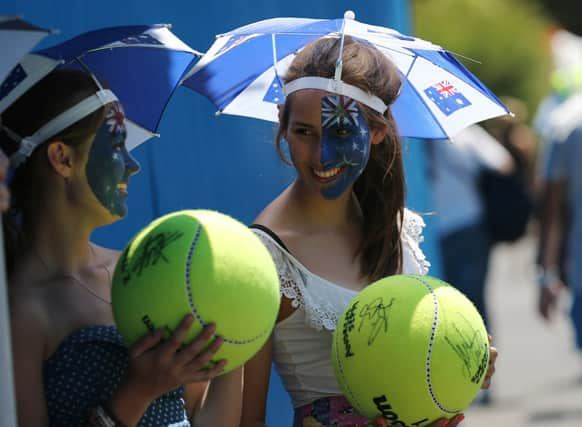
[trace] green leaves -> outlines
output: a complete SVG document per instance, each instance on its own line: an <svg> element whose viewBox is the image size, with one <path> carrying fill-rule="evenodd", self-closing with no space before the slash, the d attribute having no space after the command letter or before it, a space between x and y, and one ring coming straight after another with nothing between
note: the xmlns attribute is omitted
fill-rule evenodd
<svg viewBox="0 0 582 427"><path fill-rule="evenodd" d="M524 0L413 0L413 35L429 40L446 48L457 55L458 59L474 73L498 96L512 96L522 99L527 104L531 118L541 98L549 91L550 52L547 40L547 32L550 25L550 19L544 15L540 3ZM468 57L480 63L463 58Z"/></svg>

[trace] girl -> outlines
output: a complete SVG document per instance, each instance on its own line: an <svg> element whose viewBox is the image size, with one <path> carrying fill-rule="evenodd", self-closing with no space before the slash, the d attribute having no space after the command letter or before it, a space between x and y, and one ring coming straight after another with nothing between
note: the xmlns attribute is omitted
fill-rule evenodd
<svg viewBox="0 0 582 427"><path fill-rule="evenodd" d="M274 361L295 408L294 427L351 426L385 425L382 419L371 421L355 413L344 397L334 375L331 360L331 338L338 319L348 302L369 283L386 276L401 273L426 274L429 265L419 247L423 222L420 217L404 209L405 185L400 143L395 123L388 107L398 96L401 84L396 68L383 54L373 47L346 37L342 49L340 39L322 38L305 47L294 59L285 77L286 102L279 109L280 124L276 140L280 154L283 140L287 143L291 161L297 172L296 180L262 211L253 227L269 249L278 268L282 293L282 300L278 323L269 342L246 366L242 427L264 426L266 398L271 362ZM450 420L441 420L433 425L457 426L464 416L459 415Z"/></svg>
<svg viewBox="0 0 582 427"><path fill-rule="evenodd" d="M12 185L14 218L8 264L17 406L19 426L189 426L189 418L197 425L238 426L240 413L241 369L209 382L224 368L225 360L210 369L203 368L223 342L218 337L204 350L215 329L213 325L205 329L198 338L178 352L193 318L186 317L170 339L164 340L161 330L146 336L128 350L113 324L111 305L111 274L120 253L91 243L90 237L95 228L115 222L127 214L128 179L139 171L139 165L125 148L126 131L123 110L113 93L100 87L92 76L78 71L55 71L34 86L4 113L0 142L15 169ZM223 404L235 409L227 413L221 410Z"/></svg>

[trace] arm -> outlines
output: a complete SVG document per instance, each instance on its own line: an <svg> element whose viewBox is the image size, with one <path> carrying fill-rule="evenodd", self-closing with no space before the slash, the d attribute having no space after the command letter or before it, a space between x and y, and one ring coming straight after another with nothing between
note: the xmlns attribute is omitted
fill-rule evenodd
<svg viewBox="0 0 582 427"><path fill-rule="evenodd" d="M226 374L216 377L210 381L194 415L192 422L193 427L207 427L211 426L238 427L240 423L242 401L243 381L243 368L240 367Z"/></svg>
<svg viewBox="0 0 582 427"><path fill-rule="evenodd" d="M507 175L514 171L515 165L512 157L508 150L495 138L479 125L474 125L465 129L458 134L454 140L457 141L468 150L480 166L497 171L499 173Z"/></svg>
<svg viewBox="0 0 582 427"><path fill-rule="evenodd" d="M244 388L242 406L241 427L266 427L265 421L266 417L266 406L272 360L272 336L257 354L245 365L244 372Z"/></svg>
<svg viewBox="0 0 582 427"><path fill-rule="evenodd" d="M39 427L48 425L48 417L43 385L43 378L42 371L46 341L44 322L39 312L31 301L18 301L11 299L11 329L16 399L18 424L21 427Z"/></svg>
<svg viewBox="0 0 582 427"><path fill-rule="evenodd" d="M540 275L539 274L540 293L538 309L543 318L548 320L555 305L558 294L563 285L561 281L560 266L560 258L565 229L563 221L564 215L564 190L565 184L563 180L547 182L543 188L541 208L539 244L539 253Z"/></svg>

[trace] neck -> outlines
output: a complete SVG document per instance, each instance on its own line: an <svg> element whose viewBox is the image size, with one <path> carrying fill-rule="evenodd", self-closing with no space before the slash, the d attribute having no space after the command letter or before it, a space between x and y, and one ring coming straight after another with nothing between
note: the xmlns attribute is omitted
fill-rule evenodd
<svg viewBox="0 0 582 427"><path fill-rule="evenodd" d="M89 239L95 227L91 222L89 216L85 215L76 208L57 202L50 203L42 203L43 209L39 210L40 214L25 218L24 231L27 241L33 251L37 252L48 271L69 274L76 274L86 268L90 262L92 255L89 245ZM79 212L73 216L71 212Z"/></svg>
<svg viewBox="0 0 582 427"><path fill-rule="evenodd" d="M320 229L334 229L351 225L357 222L361 221L361 212L359 206L355 197L352 193L351 189L345 191L341 196L336 199L330 200L325 199L319 194L308 191L300 181L296 180L287 190L290 202L296 207L301 216L303 222L309 225L317 227Z"/></svg>

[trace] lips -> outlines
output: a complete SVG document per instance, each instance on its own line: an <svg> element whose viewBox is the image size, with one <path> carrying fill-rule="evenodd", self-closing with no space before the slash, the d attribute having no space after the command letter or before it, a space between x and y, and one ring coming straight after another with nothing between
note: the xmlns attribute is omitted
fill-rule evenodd
<svg viewBox="0 0 582 427"><path fill-rule="evenodd" d="M346 167L342 166L343 167L338 167L325 170L319 170L312 168L312 172L319 181L324 183L332 181L344 171Z"/></svg>
<svg viewBox="0 0 582 427"><path fill-rule="evenodd" d="M117 190L122 193L127 194L127 183L119 183L117 186Z"/></svg>

